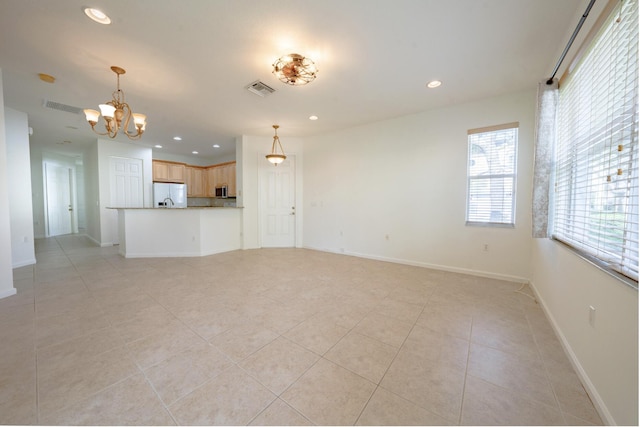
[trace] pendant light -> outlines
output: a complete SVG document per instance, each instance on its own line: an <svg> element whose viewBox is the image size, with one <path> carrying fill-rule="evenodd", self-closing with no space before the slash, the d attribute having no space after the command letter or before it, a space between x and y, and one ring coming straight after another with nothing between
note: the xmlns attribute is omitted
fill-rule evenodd
<svg viewBox="0 0 640 427"><path fill-rule="evenodd" d="M277 165L281 163L286 159L286 155L285 155L277 133L277 129L279 128L279 125L273 125L274 130L275 134L273 138L273 142L271 152L270 154L266 155L266 159L270 162L277 166ZM279 147L279 152L277 151Z"/></svg>

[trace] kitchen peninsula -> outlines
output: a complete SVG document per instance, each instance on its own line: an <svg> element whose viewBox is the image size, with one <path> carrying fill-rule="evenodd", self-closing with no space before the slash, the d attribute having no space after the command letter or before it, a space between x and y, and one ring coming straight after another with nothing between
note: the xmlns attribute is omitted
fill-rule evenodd
<svg viewBox="0 0 640 427"><path fill-rule="evenodd" d="M119 253L126 258L165 257L191 257L204 256L227 251L241 249L241 208L227 207L192 207L181 209L125 208L117 208L120 246Z"/></svg>

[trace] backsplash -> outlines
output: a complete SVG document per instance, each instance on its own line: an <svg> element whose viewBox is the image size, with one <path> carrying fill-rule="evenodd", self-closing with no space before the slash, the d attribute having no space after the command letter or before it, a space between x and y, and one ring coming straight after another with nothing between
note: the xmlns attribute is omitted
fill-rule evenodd
<svg viewBox="0 0 640 427"><path fill-rule="evenodd" d="M236 198L216 198L210 197L187 197L187 206L190 207L236 207Z"/></svg>

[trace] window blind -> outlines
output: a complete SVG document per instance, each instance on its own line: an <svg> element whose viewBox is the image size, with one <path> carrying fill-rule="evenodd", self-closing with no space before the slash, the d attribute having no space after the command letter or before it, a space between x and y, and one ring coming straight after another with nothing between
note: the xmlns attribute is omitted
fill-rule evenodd
<svg viewBox="0 0 640 427"><path fill-rule="evenodd" d="M607 267L638 281L638 0L626 0L613 10L577 65L561 84L559 91L553 226L552 233L553 237L593 257Z"/></svg>
<svg viewBox="0 0 640 427"><path fill-rule="evenodd" d="M466 219L467 225L504 225L513 226L515 221L515 196L518 123L512 123L488 128L468 130L468 161L467 210Z"/></svg>

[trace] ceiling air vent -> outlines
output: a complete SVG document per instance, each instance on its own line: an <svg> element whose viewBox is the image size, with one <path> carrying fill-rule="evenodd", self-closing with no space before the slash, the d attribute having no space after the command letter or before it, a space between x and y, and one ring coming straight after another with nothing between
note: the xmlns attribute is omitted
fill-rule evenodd
<svg viewBox="0 0 640 427"><path fill-rule="evenodd" d="M264 97L271 94L272 93L276 90L260 81L255 81L247 86L246 89L251 92L262 97Z"/></svg>
<svg viewBox="0 0 640 427"><path fill-rule="evenodd" d="M44 99L46 100L43 100L43 107L71 113L76 114L80 114L83 110L84 109L80 108L48 100Z"/></svg>

